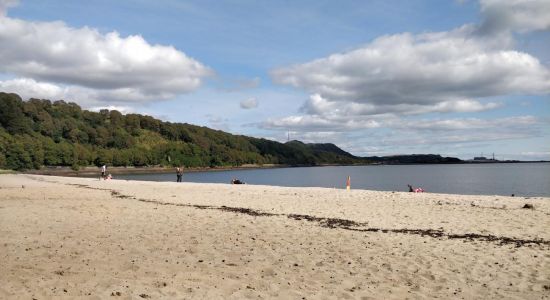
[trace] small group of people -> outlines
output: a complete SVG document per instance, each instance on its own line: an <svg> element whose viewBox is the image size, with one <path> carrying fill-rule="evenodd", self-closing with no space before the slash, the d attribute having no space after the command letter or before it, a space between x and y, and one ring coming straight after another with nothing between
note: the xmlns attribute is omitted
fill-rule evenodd
<svg viewBox="0 0 550 300"><path fill-rule="evenodd" d="M418 193L425 192L423 191L425 190L420 187L414 188L409 184L408 183L409 191L410 192Z"/></svg>
<svg viewBox="0 0 550 300"><path fill-rule="evenodd" d="M111 174L107 174L107 168L105 164L101 167L101 174L100 181L101 179L105 180L109 180L112 179L112 175Z"/></svg>

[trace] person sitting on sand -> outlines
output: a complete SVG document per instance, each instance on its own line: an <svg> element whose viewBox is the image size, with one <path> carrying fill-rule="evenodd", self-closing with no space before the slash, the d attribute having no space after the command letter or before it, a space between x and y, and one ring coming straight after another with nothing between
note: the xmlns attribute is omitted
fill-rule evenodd
<svg viewBox="0 0 550 300"><path fill-rule="evenodd" d="M413 192L418 193L425 192L423 191L425 190L420 187L414 188L409 184L408 183L409 191L409 192Z"/></svg>
<svg viewBox="0 0 550 300"><path fill-rule="evenodd" d="M111 174L108 174L105 178L105 180L109 180L113 178Z"/></svg>
<svg viewBox="0 0 550 300"><path fill-rule="evenodd" d="M245 182L243 182L238 179L233 178L231 181L231 184L245 184Z"/></svg>

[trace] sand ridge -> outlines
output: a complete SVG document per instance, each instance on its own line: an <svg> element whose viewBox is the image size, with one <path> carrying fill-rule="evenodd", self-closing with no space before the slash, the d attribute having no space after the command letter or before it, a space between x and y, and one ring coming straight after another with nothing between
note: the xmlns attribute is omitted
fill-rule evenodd
<svg viewBox="0 0 550 300"><path fill-rule="evenodd" d="M55 298L59 297L184 298L285 298L307 299L378 298L542 298L550 296L550 199L403 193L313 188L288 188L263 186L211 184L138 182L23 175L0 175L0 223L3 242L0 246L0 264L7 267L0 277L0 297ZM528 203L535 209L522 209Z"/></svg>

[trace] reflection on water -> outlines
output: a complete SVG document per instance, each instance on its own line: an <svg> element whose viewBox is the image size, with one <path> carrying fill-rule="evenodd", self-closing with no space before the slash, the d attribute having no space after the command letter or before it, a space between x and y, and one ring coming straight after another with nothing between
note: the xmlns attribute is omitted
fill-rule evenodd
<svg viewBox="0 0 550 300"><path fill-rule="evenodd" d="M441 193L462 194L509 195L524 196L550 196L550 163L520 163L516 164L471 164L449 165L390 165L311 167L246 170L208 172L193 172L184 174L183 180L188 182L225 183L229 184L232 178L237 178L249 184L306 187L316 187L345 188L347 176L351 176L351 188L356 189L363 189L387 191L408 191L407 184L421 187L429 192ZM118 175L116 179L122 179L156 181L176 181L176 173L172 174L156 174Z"/></svg>

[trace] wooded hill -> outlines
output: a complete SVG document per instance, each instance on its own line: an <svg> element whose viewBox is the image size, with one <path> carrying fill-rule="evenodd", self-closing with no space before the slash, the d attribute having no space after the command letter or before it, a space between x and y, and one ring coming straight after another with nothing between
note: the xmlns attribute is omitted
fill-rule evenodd
<svg viewBox="0 0 550 300"><path fill-rule="evenodd" d="M366 163L365 159L353 156L332 144L307 144L297 141L284 143L232 134L190 124L165 122L152 117L138 114L122 114L115 110L88 111L73 103L35 99L23 101L17 94L0 93L0 168L17 170L37 168L44 166L70 166L77 170L80 166L98 165L121 166L149 166L154 165L171 166L204 167L238 166L248 164L318 165L323 164L349 164Z"/></svg>

